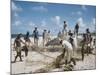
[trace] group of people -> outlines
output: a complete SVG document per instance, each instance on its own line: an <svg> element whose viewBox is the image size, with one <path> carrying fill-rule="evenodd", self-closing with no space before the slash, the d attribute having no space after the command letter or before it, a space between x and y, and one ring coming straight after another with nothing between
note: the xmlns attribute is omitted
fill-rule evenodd
<svg viewBox="0 0 100 75"><path fill-rule="evenodd" d="M70 29L68 33L67 30L68 32L67 28L67 25L65 20L64 22L63 31L58 33L58 37L61 38L62 38L60 42L60 43L63 47L63 50L62 55L65 57L63 57L65 60L65 64L69 64L69 63L73 62L74 65L76 65L76 63L74 55L74 46L73 48L74 44L73 42L74 42L73 36L74 37L79 35L79 23L76 24L74 30L74 31L73 33ZM81 52L82 56L82 60L84 60L84 55L86 50L87 55L89 55L89 52L90 54L93 48L93 43L95 46L95 43L96 39L93 39L92 35L89 29L90 28L87 28L85 33L83 34L83 38L81 39L81 43L79 44L82 44ZM64 37L68 37L68 39L63 39L62 36ZM78 39L77 37L76 39Z"/></svg>
<svg viewBox="0 0 100 75"><path fill-rule="evenodd" d="M47 32L47 30L44 30L43 35L43 47L45 47L46 43L50 41L51 39L50 35L50 31Z"/></svg>
<svg viewBox="0 0 100 75"><path fill-rule="evenodd" d="M16 52L16 55L14 61L15 63L18 56L20 59L20 61L22 61L21 52L23 49L25 52L25 56L28 56L28 48L31 41L30 41L29 37L29 33L28 31L24 37L24 41L25 40L24 42L21 38L22 34L21 33L17 35L17 36L14 42L14 48ZM24 44L23 48L21 44L22 43Z"/></svg>
<svg viewBox="0 0 100 75"><path fill-rule="evenodd" d="M58 33L58 37L60 38L60 43L62 46L63 47L63 50L61 55L63 55L63 58L61 58L65 60L65 63L67 65L67 64L70 64L72 61L74 65L76 65L76 62L74 58L74 52L73 52L73 42L74 42L73 36L75 35L78 36L78 31L79 31L79 24L78 23L75 26L74 32L72 32L71 30L68 31L68 28L66 23L66 21L64 21L63 29L62 32L60 32ZM68 37L68 39L65 38ZM69 36L69 37L68 36Z"/></svg>
<svg viewBox="0 0 100 75"><path fill-rule="evenodd" d="M74 31L73 33L70 29L68 32L66 21L64 21L63 29L62 32L59 32L58 35L59 38L70 36L68 40L62 39L61 38L60 43L63 47L63 55L64 53L65 57L64 56L66 64L70 63L71 61L75 64L73 65L76 65L76 63L73 57L73 47L72 49L73 45L73 40L74 42L73 37L74 35L78 36L79 34L79 23L76 24L74 30ZM14 47L16 51L17 54L16 54L14 62L16 62L17 57L20 57L20 61L22 61L21 54L22 49L21 44L22 42L24 44L23 49L25 52L25 56L28 56L28 47L31 41L29 37L30 35L28 31L24 37L24 41L25 39L24 43L21 39L22 34L18 34L18 35L15 40L14 43ZM91 34L88 28L87 27L86 32L87 33L83 34L82 45L82 51L81 49L82 55L82 61L84 58L84 47L88 46L87 47L87 54L89 54L90 50L90 43L92 40ZM43 41L43 45L44 47L46 43L51 40L50 33L50 29L48 32L45 28L42 35ZM34 43L37 47L38 45L39 37L39 33L37 27L36 26L34 30L33 31ZM94 42L95 44L95 41Z"/></svg>
<svg viewBox="0 0 100 75"><path fill-rule="evenodd" d="M94 48L92 47L94 47L96 43L96 39L92 37L91 33L90 32L88 27L86 30L86 33L83 34L83 40L81 41L82 45L82 50L81 48L82 53L81 51L82 55L82 60L84 60L84 56L85 52L87 53L88 56L90 52L91 54L91 52ZM84 50L86 49L86 51Z"/></svg>
<svg viewBox="0 0 100 75"><path fill-rule="evenodd" d="M65 20L64 23L62 31L63 32L59 31L58 36L59 38L63 38L63 39L67 37L65 36L70 36L74 35L74 34L78 36L79 32L79 23L76 24L73 32L70 30L68 32L68 26L66 22Z"/></svg>
<svg viewBox="0 0 100 75"><path fill-rule="evenodd" d="M50 33L50 29L48 32L45 28L42 35L43 41L43 45L44 47L46 43L51 40ZM38 29L37 31L37 27L36 26L34 31L33 31L34 43L37 47L38 46L39 34Z"/></svg>
<svg viewBox="0 0 100 75"><path fill-rule="evenodd" d="M14 48L16 52L16 54L14 62L16 62L17 57L21 58L20 59L20 61L22 61L21 52L22 50L25 51L25 56L28 56L28 47L29 47L31 43L33 43L30 39L29 36L30 38L30 34L28 30L27 32L24 36L24 41L21 39L22 35L21 33L17 35L17 37L15 39L14 44ZM42 35L43 41L43 47L45 47L45 44L49 41L51 40L50 35L50 29L47 33L47 30L44 30ZM37 47L38 47L39 35L39 33L37 27L35 27L35 29L33 31L34 45ZM21 44L22 43L24 44L23 48Z"/></svg>

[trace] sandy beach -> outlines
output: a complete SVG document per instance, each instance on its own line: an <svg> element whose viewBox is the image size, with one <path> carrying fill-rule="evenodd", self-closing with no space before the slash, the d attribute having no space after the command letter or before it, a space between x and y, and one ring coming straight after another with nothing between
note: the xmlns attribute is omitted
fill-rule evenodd
<svg viewBox="0 0 100 75"><path fill-rule="evenodd" d="M32 50L30 47L28 55L26 58L25 55L24 51L22 51L22 57L23 61L21 63L19 60L19 58L18 58L16 63L11 63L11 68L12 68L11 72L12 74L16 74L31 73L35 73L39 70L46 67L54 61L57 57L58 56L62 53L61 52L60 50L56 51L48 51L42 50L44 51ZM85 55L85 58L83 62L81 59L81 55L79 51L79 53L76 52L76 57L81 60L78 60L77 59L76 64L73 68L73 71L82 70L88 70L92 69L91 70L96 68L96 58L95 51L94 49L94 54L90 54L89 56ZM13 48L14 39L13 37L11 44L12 44L12 48L11 53L12 51L11 61L15 61L14 60L16 53ZM63 71L63 68L53 68L48 71L50 72L54 72ZM42 43L42 37L40 37L39 40L39 47L42 48L43 48ZM30 38L32 42L34 42L32 37ZM52 39L54 38L53 36ZM23 38L22 39L23 41Z"/></svg>

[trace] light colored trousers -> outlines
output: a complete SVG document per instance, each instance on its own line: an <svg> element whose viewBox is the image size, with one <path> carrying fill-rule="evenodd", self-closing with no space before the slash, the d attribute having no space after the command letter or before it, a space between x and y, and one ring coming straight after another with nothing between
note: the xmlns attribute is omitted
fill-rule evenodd
<svg viewBox="0 0 100 75"><path fill-rule="evenodd" d="M43 41L43 45L45 48L45 46L47 42L47 38L44 38Z"/></svg>
<svg viewBox="0 0 100 75"><path fill-rule="evenodd" d="M66 49L66 50L65 54L64 59L68 61L66 62L70 62L73 57L73 50Z"/></svg>
<svg viewBox="0 0 100 75"><path fill-rule="evenodd" d="M38 45L38 39L36 38L34 38L34 43L37 47Z"/></svg>

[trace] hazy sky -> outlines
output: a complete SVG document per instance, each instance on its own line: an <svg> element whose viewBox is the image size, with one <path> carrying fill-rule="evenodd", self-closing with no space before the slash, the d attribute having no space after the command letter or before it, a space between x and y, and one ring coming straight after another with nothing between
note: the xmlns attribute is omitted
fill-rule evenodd
<svg viewBox="0 0 100 75"><path fill-rule="evenodd" d="M68 25L68 28L72 30L73 30L76 23L78 22L80 23L80 27L79 31L84 33L86 28L90 28L90 31L95 31L96 19L96 7L94 6L80 5L64 4L47 3L32 2L18 1L12 0L11 5L12 3L11 8L11 13L12 11L11 18L11 27L12 33L26 33L28 31L32 34L33 29L34 31L34 27L38 27L38 30L40 34L42 33L44 29L50 30L52 34L56 34L60 31L62 31L63 23L63 21L66 21Z"/></svg>

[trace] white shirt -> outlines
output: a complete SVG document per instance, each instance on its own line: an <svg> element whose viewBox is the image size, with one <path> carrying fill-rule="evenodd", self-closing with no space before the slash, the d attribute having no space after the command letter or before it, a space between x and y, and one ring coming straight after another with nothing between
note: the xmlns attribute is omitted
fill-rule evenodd
<svg viewBox="0 0 100 75"><path fill-rule="evenodd" d="M73 48L71 44L72 43L67 42L69 41L64 40L62 44L64 47L65 48L69 50L73 50Z"/></svg>

